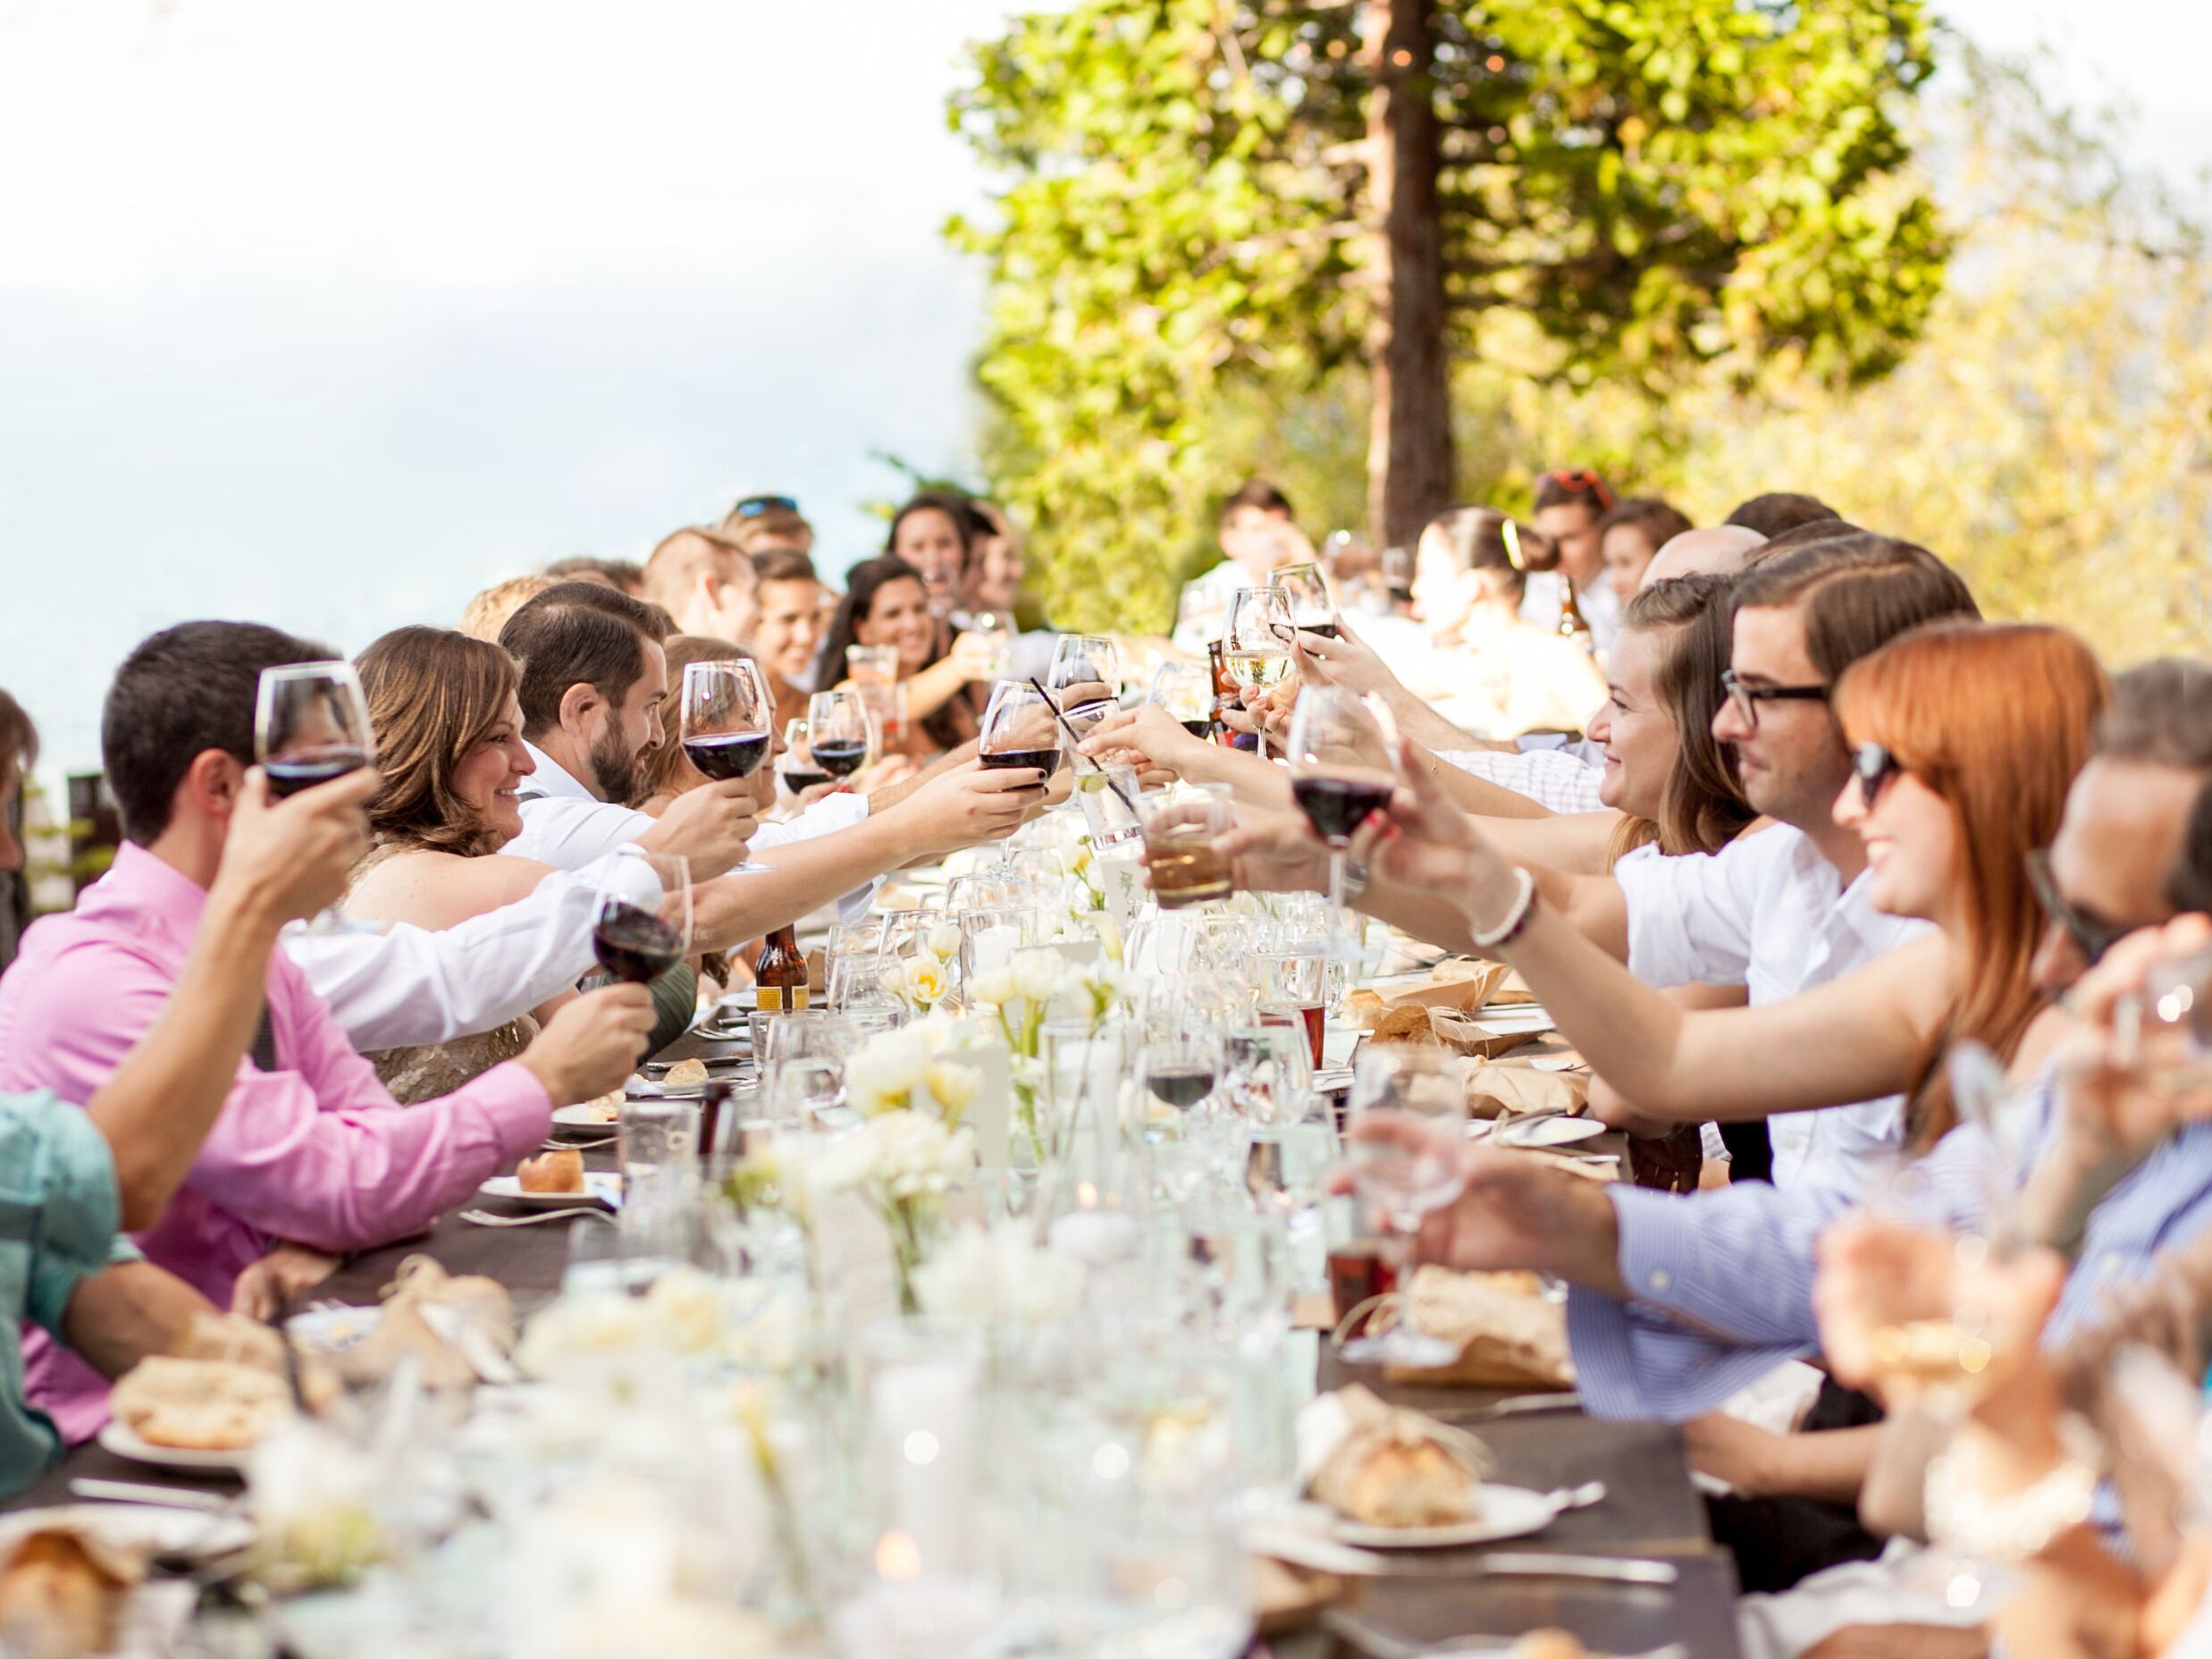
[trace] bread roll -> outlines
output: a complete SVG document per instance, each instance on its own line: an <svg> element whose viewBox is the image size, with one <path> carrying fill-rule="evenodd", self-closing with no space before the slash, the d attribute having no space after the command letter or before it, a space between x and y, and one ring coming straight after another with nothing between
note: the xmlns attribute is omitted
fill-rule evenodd
<svg viewBox="0 0 2212 1659"><path fill-rule="evenodd" d="M561 1149L523 1160L517 1169L519 1186L524 1192L548 1194L581 1193L585 1192L584 1169L581 1151L574 1149Z"/></svg>

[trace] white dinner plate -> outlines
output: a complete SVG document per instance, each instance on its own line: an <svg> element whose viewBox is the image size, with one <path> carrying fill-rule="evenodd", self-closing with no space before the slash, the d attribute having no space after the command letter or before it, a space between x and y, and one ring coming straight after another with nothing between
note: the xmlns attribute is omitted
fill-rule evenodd
<svg viewBox="0 0 2212 1659"><path fill-rule="evenodd" d="M1477 1138L1486 1139L1501 1147L1543 1148L1568 1145L1594 1138L1606 1133L1606 1125L1598 1119L1577 1116L1547 1116L1527 1119L1493 1119L1491 1127Z"/></svg>
<svg viewBox="0 0 2212 1659"><path fill-rule="evenodd" d="M150 1503L89 1503L13 1512L0 1518L0 1554L30 1532L51 1528L64 1528L88 1535L114 1548L145 1551L154 1555L206 1562L232 1554L253 1541L257 1529L245 1516Z"/></svg>
<svg viewBox="0 0 2212 1659"><path fill-rule="evenodd" d="M285 1334L299 1348L334 1353L351 1347L372 1333L382 1318L382 1307L369 1306L333 1305L307 1309L285 1320Z"/></svg>
<svg viewBox="0 0 2212 1659"><path fill-rule="evenodd" d="M1340 1517L1334 1518L1331 1535L1341 1543L1369 1548L1440 1548L1462 1546L1531 1535L1550 1525L1562 1509L1556 1495L1510 1486L1484 1483L1477 1491L1478 1516L1460 1522L1422 1528L1390 1528L1367 1525Z"/></svg>
<svg viewBox="0 0 2212 1659"><path fill-rule="evenodd" d="M98 1432L98 1444L117 1456L152 1466L203 1471L242 1472L251 1448L223 1451L198 1450L157 1445L147 1441L122 1422L112 1420Z"/></svg>
<svg viewBox="0 0 2212 1659"><path fill-rule="evenodd" d="M553 1208L594 1202L603 1203L610 1208L619 1208L621 1186L620 1176L612 1171L586 1171L584 1192L524 1192L516 1175L500 1175L488 1180L478 1189L482 1196L534 1208Z"/></svg>
<svg viewBox="0 0 2212 1659"><path fill-rule="evenodd" d="M588 1103L578 1103L555 1108L551 1116L555 1127L573 1131L593 1131L611 1132L617 1129L618 1119L615 1117L601 1117L596 1115L599 1108Z"/></svg>

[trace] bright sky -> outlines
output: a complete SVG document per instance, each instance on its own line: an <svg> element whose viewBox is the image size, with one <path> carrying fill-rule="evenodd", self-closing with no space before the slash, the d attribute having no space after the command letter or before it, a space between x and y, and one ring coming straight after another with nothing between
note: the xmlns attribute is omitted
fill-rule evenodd
<svg viewBox="0 0 2212 1659"><path fill-rule="evenodd" d="M944 215L978 201L983 181L942 119L961 42L990 31L1006 0L0 0L0 681L25 699L48 736L48 776L96 764L97 703L115 661L146 632L191 615L256 618L321 637L350 653L399 622L452 619L477 587L570 552L640 556L660 534L761 487L795 493L823 532L824 563L839 570L880 538L862 506L900 491L875 449L931 468L958 468L971 434L980 282L938 238ZM2056 38L2141 105L2157 157L2212 164L2212 112L2195 96L2201 0L2100 0L2094 35L2058 0L1955 0L1958 21L2006 45Z"/></svg>

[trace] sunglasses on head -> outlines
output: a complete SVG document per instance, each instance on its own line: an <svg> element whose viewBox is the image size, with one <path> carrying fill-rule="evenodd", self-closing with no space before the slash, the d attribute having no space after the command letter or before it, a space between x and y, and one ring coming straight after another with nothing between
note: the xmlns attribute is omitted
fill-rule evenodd
<svg viewBox="0 0 2212 1659"><path fill-rule="evenodd" d="M1853 771L1859 782L1864 804L1871 809L1889 783L1905 769L1883 745L1870 742L1857 745L1853 757Z"/></svg>
<svg viewBox="0 0 2212 1659"><path fill-rule="evenodd" d="M1569 493L1594 495L1603 508L1610 509L1613 503L1612 493L1597 472L1588 469L1552 470L1539 476L1536 485L1540 489L1549 483Z"/></svg>
<svg viewBox="0 0 2212 1659"><path fill-rule="evenodd" d="M2025 868L2034 896L2048 919L2066 933L2089 966L2094 966L2129 930L2109 925L2081 910L2064 897L2052 872L2049 849L2035 849L2025 855Z"/></svg>
<svg viewBox="0 0 2212 1659"><path fill-rule="evenodd" d="M739 501L732 509L734 516L743 518L750 518L775 510L798 512L798 505L794 499L784 495L770 494L751 496Z"/></svg>

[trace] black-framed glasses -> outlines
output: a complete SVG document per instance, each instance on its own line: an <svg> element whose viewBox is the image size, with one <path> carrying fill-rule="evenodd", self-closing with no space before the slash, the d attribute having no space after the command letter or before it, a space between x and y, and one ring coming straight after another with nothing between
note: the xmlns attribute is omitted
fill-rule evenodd
<svg viewBox="0 0 2212 1659"><path fill-rule="evenodd" d="M1853 754L1853 771L1859 783L1863 804L1871 810L1888 784L1905 770L1890 752L1880 743L1868 742L1857 745Z"/></svg>
<svg viewBox="0 0 2212 1659"><path fill-rule="evenodd" d="M2086 913L2067 900L2059 889L2052 871L2048 849L2033 849L2025 855L2025 869L2035 897L2049 920L2065 931L2089 966L2095 966L2111 947L2131 930L2108 924Z"/></svg>
<svg viewBox="0 0 2212 1659"><path fill-rule="evenodd" d="M1724 693L1744 724L1754 731L1759 728L1758 704L1768 702L1788 701L1814 701L1825 703L1829 700L1832 688L1827 686L1749 686L1744 683L1732 669L1724 670L1720 678Z"/></svg>
<svg viewBox="0 0 2212 1659"><path fill-rule="evenodd" d="M798 503L791 497L777 494L748 496L737 501L732 509L732 516L741 518L753 518L771 511L798 512Z"/></svg>

